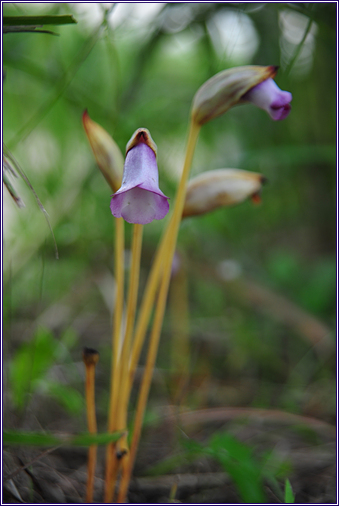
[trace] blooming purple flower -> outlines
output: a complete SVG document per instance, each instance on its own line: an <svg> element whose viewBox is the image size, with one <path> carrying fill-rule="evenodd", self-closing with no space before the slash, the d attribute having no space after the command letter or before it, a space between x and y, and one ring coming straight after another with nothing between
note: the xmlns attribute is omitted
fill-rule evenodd
<svg viewBox="0 0 339 506"><path fill-rule="evenodd" d="M289 92L280 90L272 78L268 78L259 84L250 89L241 99L245 101L251 102L260 108L268 112L273 120L282 120L287 117L291 109L290 103L292 99L292 94Z"/></svg>
<svg viewBox="0 0 339 506"><path fill-rule="evenodd" d="M132 137L127 146L122 183L121 187L112 197L110 207L112 214L117 218L123 217L127 222L137 224L147 224L151 222L155 219L159 220L165 217L169 210L169 206L168 199L159 188L158 168L156 158L156 147L147 129L138 129Z"/></svg>

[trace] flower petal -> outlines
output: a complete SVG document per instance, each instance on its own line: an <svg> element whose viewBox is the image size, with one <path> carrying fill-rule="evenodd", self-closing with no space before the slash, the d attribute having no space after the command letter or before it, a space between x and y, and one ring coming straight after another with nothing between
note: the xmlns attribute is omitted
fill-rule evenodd
<svg viewBox="0 0 339 506"><path fill-rule="evenodd" d="M110 208L113 215L118 218L121 217L130 223L147 224L151 222L155 219L159 220L165 217L169 210L169 205L167 197L152 192L139 187L135 187L112 197Z"/></svg>
<svg viewBox="0 0 339 506"><path fill-rule="evenodd" d="M156 147L147 129L138 129L134 134L127 145L127 149L122 184L120 188L112 197L110 208L112 213L116 217L122 217L127 221L131 223L145 224L149 223L155 219L162 219L167 213L169 209L168 199L159 188L159 183L158 170L156 158Z"/></svg>
<svg viewBox="0 0 339 506"><path fill-rule="evenodd" d="M271 78L270 78L255 86L245 94L242 98L243 101L251 102L268 113L273 120L282 120L287 117L291 109L290 103L292 100L292 94L286 91L282 91Z"/></svg>

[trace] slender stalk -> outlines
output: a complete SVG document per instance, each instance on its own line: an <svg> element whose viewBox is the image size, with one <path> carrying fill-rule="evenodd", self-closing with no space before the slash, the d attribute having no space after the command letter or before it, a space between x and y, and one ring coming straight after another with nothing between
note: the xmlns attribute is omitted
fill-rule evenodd
<svg viewBox="0 0 339 506"><path fill-rule="evenodd" d="M156 254L143 296L136 326L133 345L132 346L130 363L129 367L130 375L129 383L131 388L133 381L135 372L139 359L147 328L155 297L158 286L163 264L163 256L166 245L166 240L170 228L168 228L163 238Z"/></svg>
<svg viewBox="0 0 339 506"><path fill-rule="evenodd" d="M117 360L114 365L115 375L114 374L115 386L113 404L114 430L123 429L126 427L129 395L128 382L128 369L130 346L131 338L134 326L138 292L143 229L143 225L135 224L133 228L132 250L129 283L126 317L126 329L120 355L117 349ZM119 468L120 460L117 455L125 454L128 450L127 445L127 437L126 435L121 438L118 444L109 446L107 453L106 482L105 502L108 503L112 502L114 493L116 479Z"/></svg>
<svg viewBox="0 0 339 506"><path fill-rule="evenodd" d="M89 433L94 434L97 432L97 426L95 408L95 367L99 359L99 355L96 350L89 348L84 348L83 353L83 360L85 364L86 372L86 383L85 390L87 419L88 429ZM86 503L93 503L93 495L95 472L97 452L97 445L92 445L89 447L88 458L88 470L86 494Z"/></svg>
<svg viewBox="0 0 339 506"><path fill-rule="evenodd" d="M121 218L115 218L115 254L114 267L116 283L116 291L112 337L112 350L113 348L111 367L110 395L108 419L108 432L113 432L116 428L116 419L117 401L119 393L119 381L120 377L119 358L122 321L124 293L124 220ZM106 455L105 493L105 502L109 502L109 496L111 495L115 480L111 481L114 474L114 463L115 443L112 443L107 446Z"/></svg>
<svg viewBox="0 0 339 506"><path fill-rule="evenodd" d="M112 357L111 380L110 401L110 405L108 423L108 431L113 432L116 419L116 400L118 396L119 388L119 361L121 334L124 293L124 222L123 218L115 218L115 267L116 289L113 330L112 337L112 343L113 353Z"/></svg>
<svg viewBox="0 0 339 506"><path fill-rule="evenodd" d="M129 282L129 288L127 305L126 328L122 349L120 363L121 361L120 389L119 396L119 408L117 413L118 421L118 429L122 429L125 428L127 420L127 413L129 393L128 384L128 370L132 335L134 327L135 318L139 283L140 262L142 243L143 225L135 224L133 228L132 253Z"/></svg>
<svg viewBox="0 0 339 506"><path fill-rule="evenodd" d="M192 123L190 130L186 153L185 164L189 169L183 171L182 178L185 178L185 186L181 196L178 189L175 207L170 221L163 236L157 251L155 257L143 296L138 319L136 326L135 335L131 355L130 368L130 387L132 386L135 370L137 365L144 340L156 292L158 287L164 261L165 254L168 249L168 238L173 232L173 226L175 226L174 213L178 205L178 197L180 196L180 207L177 212L180 221L183 208L186 190L186 184L197 138L200 128Z"/></svg>
<svg viewBox="0 0 339 506"><path fill-rule="evenodd" d="M142 424L152 377L159 341L165 308L171 273L171 266L176 244L185 198L187 181L200 128L200 126L191 121L183 171L178 190L173 213L171 220L168 226L169 230L166 241L166 248L164 248L164 254L163 273L150 340L145 370L139 394L137 408L134 425L133 435L130 452L127 458L128 463L122 476L118 498L118 503L125 502L129 483L135 459L141 431Z"/></svg>

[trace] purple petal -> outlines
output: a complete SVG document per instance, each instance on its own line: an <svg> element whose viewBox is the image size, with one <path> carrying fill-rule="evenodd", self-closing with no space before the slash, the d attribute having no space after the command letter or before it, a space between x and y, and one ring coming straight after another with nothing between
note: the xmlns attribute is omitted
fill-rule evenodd
<svg viewBox="0 0 339 506"><path fill-rule="evenodd" d="M251 89L243 96L243 100L251 102L260 108L268 112L273 120L282 120L287 117L291 109L290 103L292 100L292 94L288 92L280 90L273 79L269 78Z"/></svg>
<svg viewBox="0 0 339 506"><path fill-rule="evenodd" d="M127 153L124 168L123 178L121 187L112 197L110 206L112 214L117 218L122 217L129 223L147 224L156 219L162 219L168 213L169 209L168 199L159 188L158 183L158 170L155 153L149 146L142 142L130 149Z"/></svg>
<svg viewBox="0 0 339 506"><path fill-rule="evenodd" d="M167 197L138 187L136 187L119 194L120 195L115 194L112 198L110 206L112 214L117 218L123 217L129 223L147 224L151 222L155 219L159 220L165 217L169 210L169 203Z"/></svg>

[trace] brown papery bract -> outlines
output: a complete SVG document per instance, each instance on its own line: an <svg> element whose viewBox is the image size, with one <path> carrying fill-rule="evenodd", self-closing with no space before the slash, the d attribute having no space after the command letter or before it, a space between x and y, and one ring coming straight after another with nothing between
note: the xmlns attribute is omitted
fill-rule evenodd
<svg viewBox="0 0 339 506"><path fill-rule="evenodd" d="M236 205L248 198L259 193L263 184L266 179L261 174L239 169L215 169L217 170L208 171L201 174L190 180L187 185L185 204L182 217L186 217L204 214L220 207Z"/></svg>

